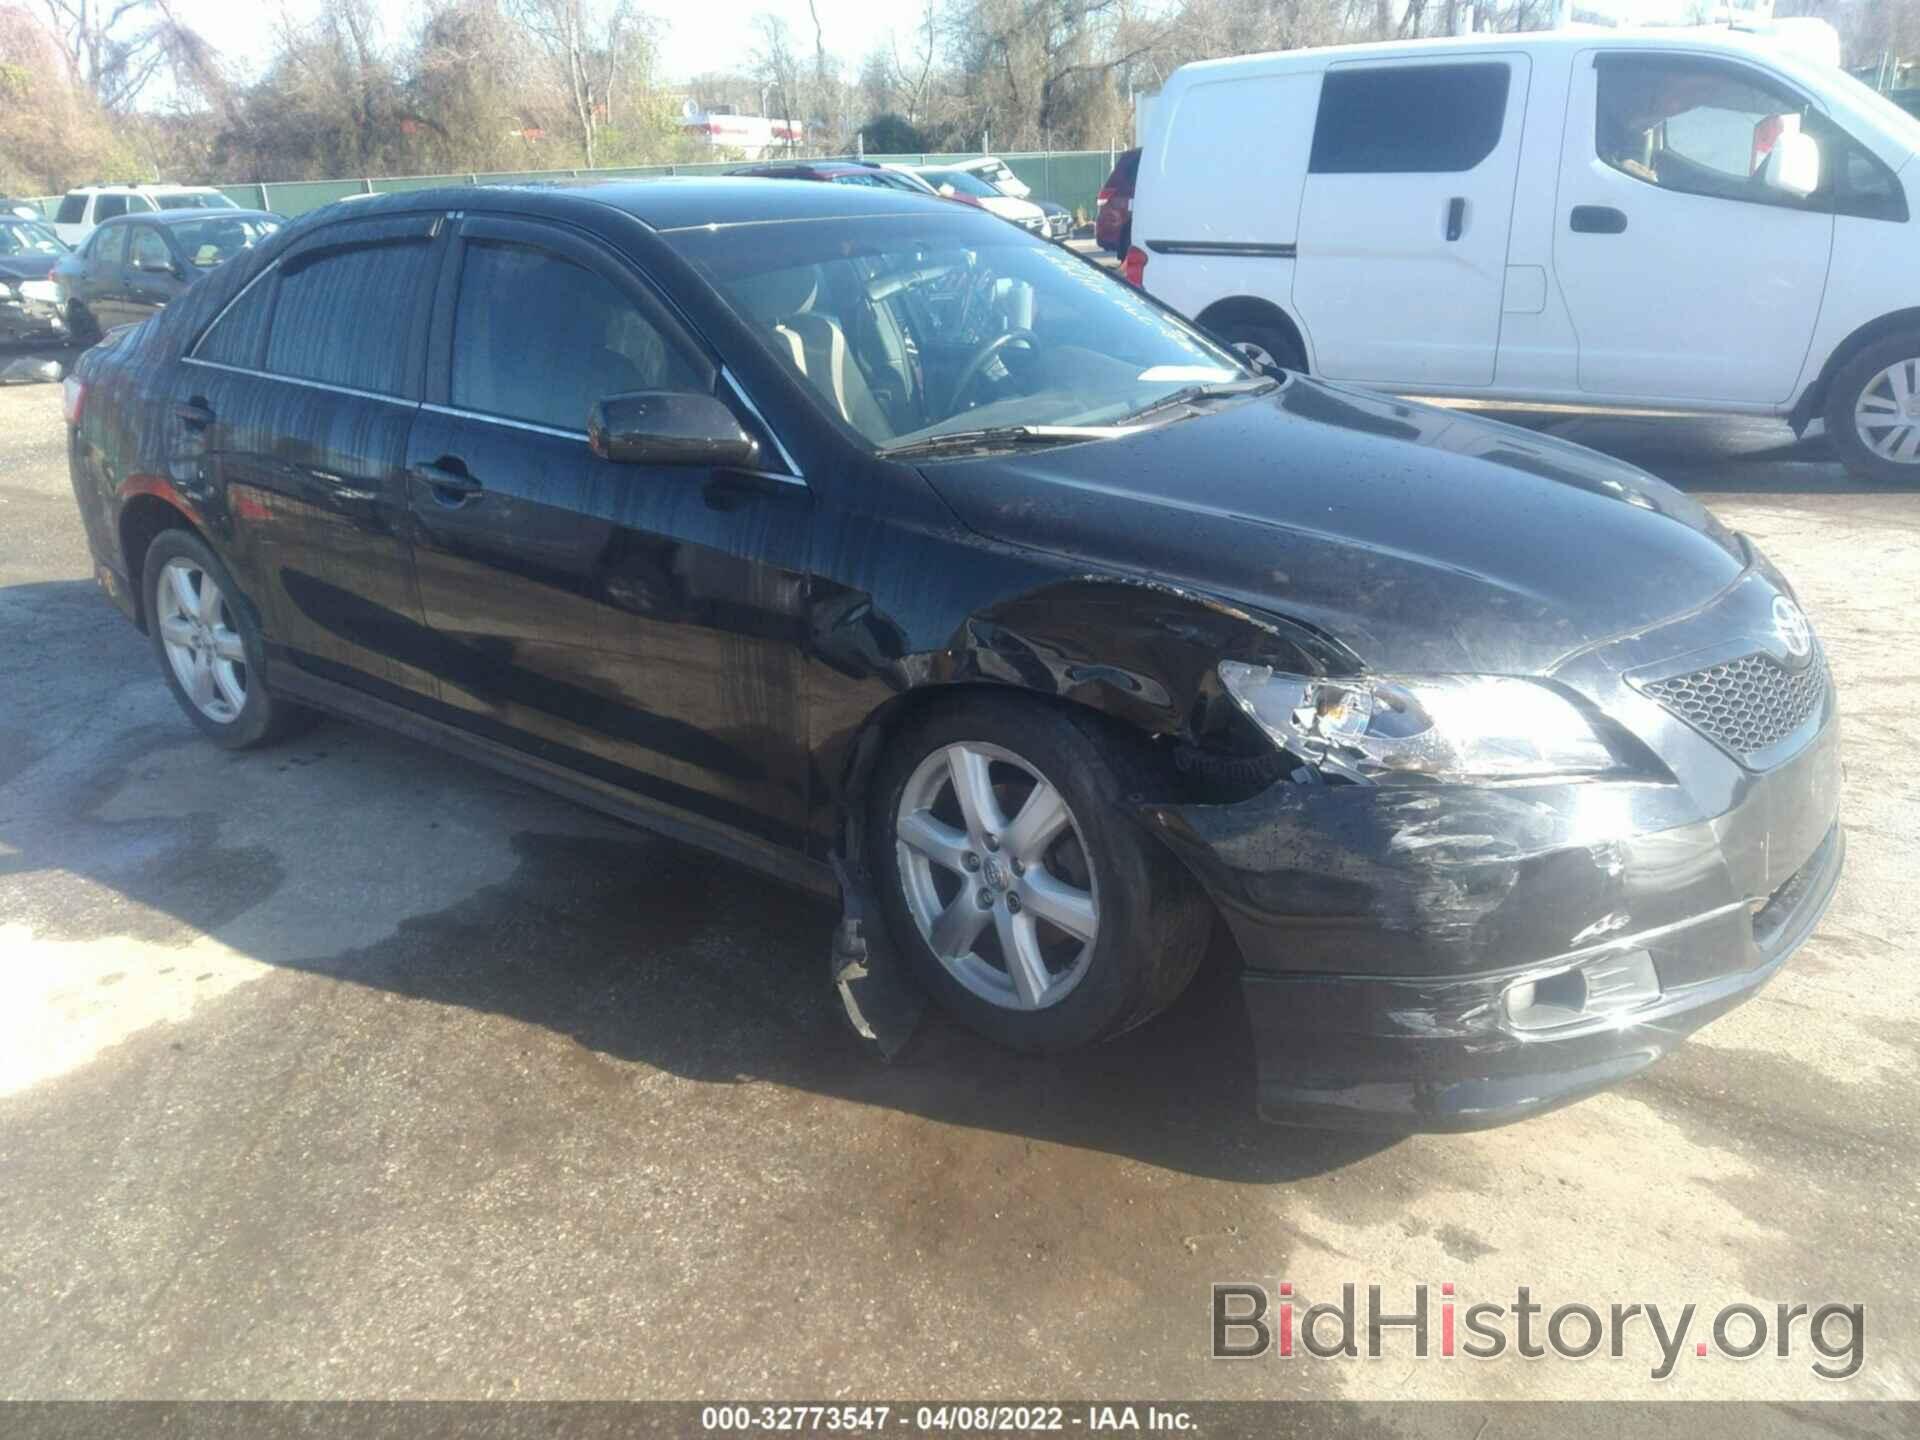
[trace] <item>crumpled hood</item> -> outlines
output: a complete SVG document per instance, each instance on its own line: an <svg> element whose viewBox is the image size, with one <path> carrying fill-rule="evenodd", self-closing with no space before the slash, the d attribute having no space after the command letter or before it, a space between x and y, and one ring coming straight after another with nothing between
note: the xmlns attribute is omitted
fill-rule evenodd
<svg viewBox="0 0 1920 1440"><path fill-rule="evenodd" d="M11 255L0 257L0 280L12 285L22 281L46 279L59 257L48 255Z"/></svg>
<svg viewBox="0 0 1920 1440"><path fill-rule="evenodd" d="M1295 377L1271 396L1115 440L924 465L924 476L970 528L996 540L1074 557L1090 566L1193 587L1312 626L1347 646L1369 669L1410 672L1541 673L1573 649L1645 628L1703 604L1735 581L1749 562L1745 546L1702 507L1657 478L1584 448L1465 414Z"/></svg>

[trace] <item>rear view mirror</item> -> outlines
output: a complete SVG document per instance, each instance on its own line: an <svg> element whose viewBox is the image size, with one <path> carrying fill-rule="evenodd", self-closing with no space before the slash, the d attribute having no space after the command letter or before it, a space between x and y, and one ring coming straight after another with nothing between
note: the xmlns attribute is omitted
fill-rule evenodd
<svg viewBox="0 0 1920 1440"><path fill-rule="evenodd" d="M1764 161L1763 182L1767 187L1800 198L1805 198L1818 189L1821 177L1821 156L1819 144L1814 137L1798 130L1787 130L1778 136Z"/></svg>
<svg viewBox="0 0 1920 1440"><path fill-rule="evenodd" d="M712 395L667 391L640 391L606 397L593 405L588 420L588 440L595 454L617 463L678 466L753 466L758 460L758 444L741 426L730 410Z"/></svg>

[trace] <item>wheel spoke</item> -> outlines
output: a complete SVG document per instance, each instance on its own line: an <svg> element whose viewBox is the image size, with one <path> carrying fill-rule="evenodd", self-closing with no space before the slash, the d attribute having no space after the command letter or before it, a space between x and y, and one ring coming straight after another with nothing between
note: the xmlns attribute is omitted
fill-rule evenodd
<svg viewBox="0 0 1920 1440"><path fill-rule="evenodd" d="M1900 407L1891 397L1870 390L1863 394L1856 408L1859 415L1863 417L1870 415L1898 415Z"/></svg>
<svg viewBox="0 0 1920 1440"><path fill-rule="evenodd" d="M162 637L169 645L182 646L191 646L195 635L195 629L190 619L177 615L162 617L159 623Z"/></svg>
<svg viewBox="0 0 1920 1440"><path fill-rule="evenodd" d="M1906 439L1912 427L1905 425L1899 425L1891 428L1876 441L1871 442L1871 448L1877 453L1886 458L1894 458L1894 452L1897 446Z"/></svg>
<svg viewBox="0 0 1920 1440"><path fill-rule="evenodd" d="M246 701L245 688L233 664L223 660L213 660L209 666L222 699L237 712L244 708Z"/></svg>
<svg viewBox="0 0 1920 1440"><path fill-rule="evenodd" d="M917 810L899 823L896 831L899 841L932 863L954 872L966 875L963 859L969 848L969 838L964 832L942 822L925 810Z"/></svg>
<svg viewBox="0 0 1920 1440"><path fill-rule="evenodd" d="M1916 452L1920 450L1920 426L1909 426L1904 430L1902 440L1890 457L1901 463L1912 463L1916 457Z"/></svg>
<svg viewBox="0 0 1920 1440"><path fill-rule="evenodd" d="M996 834L1005 829L1005 821L991 787L989 758L961 744L948 747L947 756L952 785L971 837L978 840L988 834Z"/></svg>
<svg viewBox="0 0 1920 1440"><path fill-rule="evenodd" d="M958 958L968 953L992 913L978 905L973 887L969 886L962 889L936 919L928 936L928 942L936 956L946 959Z"/></svg>
<svg viewBox="0 0 1920 1440"><path fill-rule="evenodd" d="M1069 823L1069 812L1059 792L1045 780L1037 782L1019 813L1010 823L1003 838L1004 850L1030 867L1037 866L1049 845Z"/></svg>
<svg viewBox="0 0 1920 1440"><path fill-rule="evenodd" d="M191 663L190 672L189 695L195 705L204 711L218 699L211 661L204 653L196 653Z"/></svg>
<svg viewBox="0 0 1920 1440"><path fill-rule="evenodd" d="M167 570L168 578L174 593L174 600L181 613L188 617L197 618L200 613L200 596L192 584L190 571L184 565L172 565Z"/></svg>
<svg viewBox="0 0 1920 1440"><path fill-rule="evenodd" d="M1037 917L1046 920L1082 942L1091 942L1097 934L1097 913L1091 894L1076 888L1040 869L1030 869L1023 885L1023 899L1027 910Z"/></svg>
<svg viewBox="0 0 1920 1440"><path fill-rule="evenodd" d="M1900 362L1890 367L1885 373L1889 381L1893 396L1897 404L1904 409L1912 394L1911 382L1908 374L1908 362Z"/></svg>
<svg viewBox="0 0 1920 1440"><path fill-rule="evenodd" d="M246 658L243 642L237 631L228 627L215 628L213 635L213 643L214 653L220 658L229 662L244 663Z"/></svg>
<svg viewBox="0 0 1920 1440"><path fill-rule="evenodd" d="M996 906L994 912L996 928L1009 976L1023 1006L1029 1009L1038 1008L1052 982L1041 955L1033 919L1024 914L1011 914L1003 906Z"/></svg>

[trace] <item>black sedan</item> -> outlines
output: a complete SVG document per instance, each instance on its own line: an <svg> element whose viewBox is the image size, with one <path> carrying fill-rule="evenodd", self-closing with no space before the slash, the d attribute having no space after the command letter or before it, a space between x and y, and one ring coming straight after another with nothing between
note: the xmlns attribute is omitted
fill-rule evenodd
<svg viewBox="0 0 1920 1440"><path fill-rule="evenodd" d="M176 300L208 272L259 245L283 225L282 217L267 212L232 209L182 209L115 218L100 225L53 270L56 293L46 307L47 316L65 327L76 340L90 341L112 327L144 320Z"/></svg>
<svg viewBox="0 0 1920 1440"><path fill-rule="evenodd" d="M47 283L57 264L71 252L47 223L19 218L0 212L0 343L37 339L57 335L61 332L30 307L27 298L28 287Z"/></svg>
<svg viewBox="0 0 1920 1440"><path fill-rule="evenodd" d="M101 585L151 639L158 669L195 727L236 750L289 735L320 709L395 728L790 880L842 893L870 972L898 970L980 1032L1030 1051L1082 1046L1145 1022L1182 992L1219 922L1236 942L1266 1115L1322 1125L1474 1126L1548 1107L1629 1075L1768 980L1821 917L1841 869L1836 708L1820 647L1785 578L1696 503L1636 469L1515 429L1287 374L1255 374L1179 317L1072 255L979 212L866 187L691 179L547 189L471 188L380 197L307 215L140 327L84 355L67 387L72 477Z"/></svg>

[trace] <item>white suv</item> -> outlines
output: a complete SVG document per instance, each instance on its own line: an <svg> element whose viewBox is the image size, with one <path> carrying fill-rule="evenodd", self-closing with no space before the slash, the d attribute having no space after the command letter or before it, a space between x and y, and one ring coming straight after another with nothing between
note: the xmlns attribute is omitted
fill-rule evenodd
<svg viewBox="0 0 1920 1440"><path fill-rule="evenodd" d="M160 184L86 186L66 192L54 216L54 227L61 240L76 246L102 222L125 214L180 209L236 209L234 202L216 188Z"/></svg>
<svg viewBox="0 0 1920 1440"><path fill-rule="evenodd" d="M1920 481L1920 276L1912 262L1920 227L1920 123L1834 66L1795 54L1779 40L1720 30L1514 33L1282 53L1187 65L1173 74L1150 112L1135 198L1128 274L1151 293L1255 358L1396 393L1785 416L1800 431L1818 417L1849 468L1886 480Z"/></svg>

